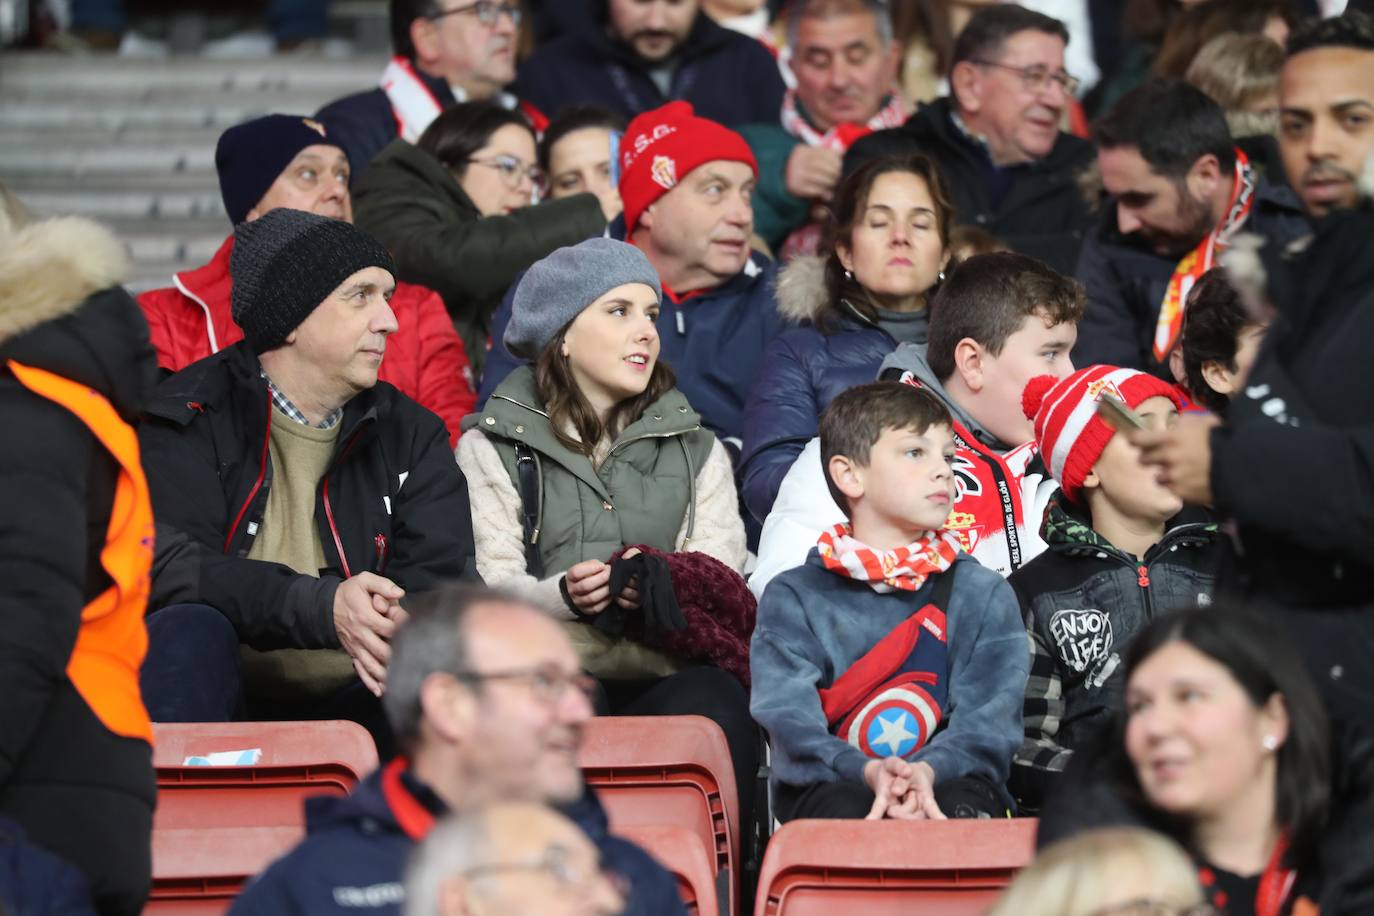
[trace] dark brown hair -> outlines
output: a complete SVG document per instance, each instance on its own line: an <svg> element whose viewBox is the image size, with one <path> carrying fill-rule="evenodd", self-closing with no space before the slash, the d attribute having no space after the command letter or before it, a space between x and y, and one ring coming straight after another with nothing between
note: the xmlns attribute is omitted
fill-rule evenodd
<svg viewBox="0 0 1374 916"><path fill-rule="evenodd" d="M1026 318L1042 314L1053 325L1080 320L1086 307L1086 296L1077 281L1062 275L1036 259L1015 252L997 252L972 256L950 272L931 304L927 359L932 370L943 383L955 372L955 348L962 339L971 338L994 356L1000 354L1009 337L1021 329Z"/></svg>
<svg viewBox="0 0 1374 916"><path fill-rule="evenodd" d="M872 447L885 431L892 430L911 430L921 435L932 426L952 427L952 418L946 406L933 394L925 389L898 382L885 381L865 384L843 391L834 398L822 414L819 423L821 459L827 486L836 503L849 515L848 501L828 473L831 458L842 455L858 466L868 466Z"/></svg>
<svg viewBox="0 0 1374 916"><path fill-rule="evenodd" d="M1288 0L1210 0L1183 11L1169 26L1152 68L1152 76L1165 79L1182 79L1200 49L1214 37L1224 34L1261 34L1270 18L1281 18L1291 30L1302 21Z"/></svg>
<svg viewBox="0 0 1374 916"><path fill-rule="evenodd" d="M914 42L920 41L925 44L933 54L937 74L947 78L952 65L955 36L953 31L946 0L908 0L895 5L892 13L894 34L904 53Z"/></svg>
<svg viewBox="0 0 1374 916"><path fill-rule="evenodd" d="M464 174L473 154L485 146L499 129L506 126L518 126L535 135L529 123L520 112L506 109L494 101L477 101L457 104L441 113L416 141L416 147L428 153L459 176Z"/></svg>
<svg viewBox="0 0 1374 916"><path fill-rule="evenodd" d="M1214 361L1235 372L1239 335L1248 327L1256 324L1247 313L1239 293L1229 282L1224 268L1213 268L1202 275L1189 292L1184 315L1181 346L1187 386L1194 400L1216 413L1224 413L1230 398L1211 388L1203 374L1203 364Z"/></svg>
<svg viewBox="0 0 1374 916"><path fill-rule="evenodd" d="M570 450L591 457L597 444L605 437L612 438L638 419L648 407L675 386L675 375L671 368L660 359L656 361L645 391L615 404L603 422L580 389L561 347L572 322L568 322L539 354L534 366L536 392L546 411L554 434L559 443ZM570 425L581 441L567 433Z"/></svg>
<svg viewBox="0 0 1374 916"><path fill-rule="evenodd" d="M826 254L825 269L826 304L815 318L815 325L824 333L830 333L837 327L846 302L869 321L876 321L876 303L872 295L855 279L847 275L838 253L840 245L851 249L854 230L863 217L873 186L881 175L896 173L912 174L925 182L935 208L939 236L945 248L949 248L954 216L954 208L935 162L923 154L883 157L866 163L842 182L824 224L820 250Z"/></svg>

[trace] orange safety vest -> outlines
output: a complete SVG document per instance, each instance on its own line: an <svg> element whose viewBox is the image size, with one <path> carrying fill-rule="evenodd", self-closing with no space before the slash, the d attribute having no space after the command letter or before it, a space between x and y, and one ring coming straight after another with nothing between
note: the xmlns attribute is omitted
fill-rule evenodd
<svg viewBox="0 0 1374 916"><path fill-rule="evenodd" d="M151 723L139 689L139 669L147 650L148 638L144 619L149 593L154 537L154 517L136 435L104 396L90 388L56 374L8 360L6 365L20 383L33 392L65 408L83 422L113 457L120 467L101 563L113 583L82 609L81 624L66 673L80 695L104 725L116 734L152 742Z"/></svg>

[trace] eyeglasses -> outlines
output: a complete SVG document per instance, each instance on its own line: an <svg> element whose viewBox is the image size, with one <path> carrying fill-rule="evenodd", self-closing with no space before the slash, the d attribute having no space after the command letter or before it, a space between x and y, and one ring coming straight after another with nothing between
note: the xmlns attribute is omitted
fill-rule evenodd
<svg viewBox="0 0 1374 916"><path fill-rule="evenodd" d="M1038 92L1044 89L1051 80L1055 83L1070 97L1075 94L1081 83L1079 79L1062 70L1051 72L1045 65L1035 65L1020 67L982 60L974 60L973 63L983 66L994 67L1017 73L1021 76L1023 87L1029 92Z"/></svg>
<svg viewBox="0 0 1374 916"><path fill-rule="evenodd" d="M481 165L497 170L504 184L512 190L518 190L522 181L527 178L533 185L536 193L542 193L546 185L546 174L536 165L525 165L517 158L507 155L501 155L490 159L468 159L468 163Z"/></svg>
<svg viewBox="0 0 1374 916"><path fill-rule="evenodd" d="M519 27L522 17L522 11L518 5L508 2L496 2L496 0L478 0L478 2L462 7L441 11L425 18L435 21L451 15L473 13L482 24L490 27L497 24L501 15L509 16L513 26Z"/></svg>
<svg viewBox="0 0 1374 916"><path fill-rule="evenodd" d="M540 872L550 875L562 892L574 895L589 892L597 878L604 878L623 896L628 884L620 874L604 869L600 862L592 863L592 868L574 863L572 853L561 845L553 845L534 861L511 863L498 863L476 866L461 873L463 876L475 878L494 874Z"/></svg>
<svg viewBox="0 0 1374 916"><path fill-rule="evenodd" d="M543 665L536 668L493 672L457 671L452 675L462 681L479 682L491 680L524 680L529 682L536 697L547 705L554 705L564 696L571 686L590 699L596 689L595 679L580 671L570 673L553 665Z"/></svg>

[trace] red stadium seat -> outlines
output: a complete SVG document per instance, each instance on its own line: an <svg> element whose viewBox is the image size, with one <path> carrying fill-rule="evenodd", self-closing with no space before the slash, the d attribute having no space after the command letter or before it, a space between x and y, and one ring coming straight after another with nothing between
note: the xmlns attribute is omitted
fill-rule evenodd
<svg viewBox="0 0 1374 916"><path fill-rule="evenodd" d="M1019 870L1033 858L1036 819L954 820L930 822L798 820L783 826L770 840L762 866L754 916L832 916L837 913L862 913L866 916L933 914L940 916L979 916L993 903Z"/></svg>
<svg viewBox="0 0 1374 916"><path fill-rule="evenodd" d="M607 811L613 828L617 833L633 827L672 825L683 826L699 837L723 888L721 900L729 899L728 912L735 912L739 831L739 812L733 766L723 732L713 721L699 716L658 717L597 717L585 726L580 761L587 783L595 789Z"/></svg>
<svg viewBox="0 0 1374 916"><path fill-rule="evenodd" d="M375 747L367 730L349 721L189 724L154 724L158 800L153 829L153 886L146 912L165 914L223 913L246 880L295 845L304 835L303 800L320 794L344 796L379 763ZM187 757L261 748L260 760L249 766L183 766Z"/></svg>
<svg viewBox="0 0 1374 916"><path fill-rule="evenodd" d="M636 843L652 855L677 878L680 892L689 916L718 916L719 910L714 870L706 849L695 834L686 827L675 826L634 826L616 830L617 834Z"/></svg>

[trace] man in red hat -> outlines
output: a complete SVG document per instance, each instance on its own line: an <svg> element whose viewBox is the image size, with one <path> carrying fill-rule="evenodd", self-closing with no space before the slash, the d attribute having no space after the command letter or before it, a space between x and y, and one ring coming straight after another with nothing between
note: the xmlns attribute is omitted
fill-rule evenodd
<svg viewBox="0 0 1374 916"><path fill-rule="evenodd" d="M737 455L742 435L744 401L767 342L787 325L778 313L774 292L776 267L749 245L753 229L752 195L757 181L757 166L753 153L739 134L713 121L696 116L691 105L676 101L633 119L623 138L618 159L624 215L610 226L610 234L640 247L658 272L665 292L658 324L662 348L660 358L674 367L678 385L709 429ZM478 396L483 401L519 362L498 343L489 352ZM500 342L512 309L510 294L494 317L492 339Z"/></svg>

